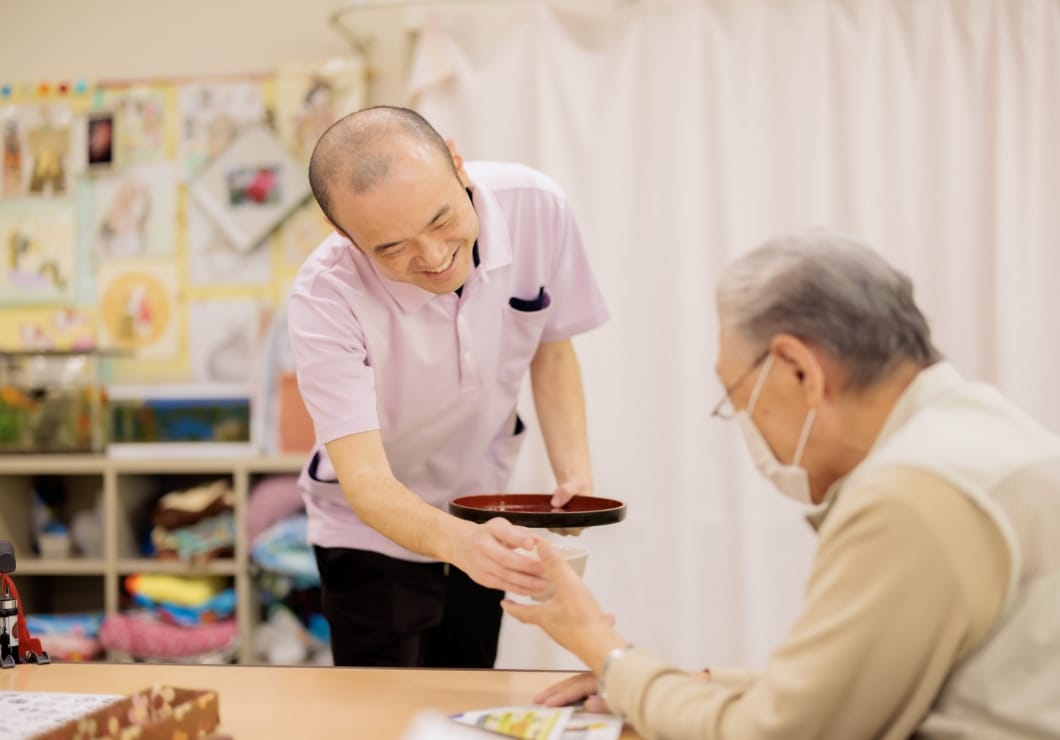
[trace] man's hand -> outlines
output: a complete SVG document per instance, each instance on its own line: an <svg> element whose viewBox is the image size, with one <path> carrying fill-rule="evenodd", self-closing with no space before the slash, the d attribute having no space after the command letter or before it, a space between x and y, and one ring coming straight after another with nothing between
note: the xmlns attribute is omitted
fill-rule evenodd
<svg viewBox="0 0 1060 740"><path fill-rule="evenodd" d="M514 548L533 550L538 540L529 529L514 525L505 519L498 517L481 524L469 524L462 538L457 542L451 562L465 572L476 582L488 588L504 590L523 595L544 592L548 587L548 582L542 577L543 567L539 560L514 552Z"/></svg>
<svg viewBox="0 0 1060 740"><path fill-rule="evenodd" d="M561 508L577 495L592 495L592 485L578 477L572 477L559 484L553 492L550 504L553 508ZM582 533L583 528L571 527L573 528L550 528L551 532L565 536L577 536Z"/></svg>
<svg viewBox="0 0 1060 740"><path fill-rule="evenodd" d="M509 600L502 601L502 606L507 613L519 621L539 626L559 644L573 653L594 671L599 670L607 653L614 648L627 644L614 629L612 618L603 612L584 583L546 541L538 541L537 550L545 577L556 587L554 596L538 605L519 604Z"/></svg>

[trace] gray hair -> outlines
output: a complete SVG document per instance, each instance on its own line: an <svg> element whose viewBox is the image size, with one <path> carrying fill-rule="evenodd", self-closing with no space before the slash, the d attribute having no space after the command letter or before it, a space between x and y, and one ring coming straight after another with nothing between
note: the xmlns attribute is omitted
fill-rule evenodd
<svg viewBox="0 0 1060 740"><path fill-rule="evenodd" d="M774 335L789 334L821 347L843 365L848 374L846 387L857 390L866 389L881 380L898 364L910 360L925 368L942 358L931 341L929 324L914 301L912 281L868 247L841 233L817 229L774 238L728 265L717 285L716 296L720 322L754 346L765 346Z"/></svg>

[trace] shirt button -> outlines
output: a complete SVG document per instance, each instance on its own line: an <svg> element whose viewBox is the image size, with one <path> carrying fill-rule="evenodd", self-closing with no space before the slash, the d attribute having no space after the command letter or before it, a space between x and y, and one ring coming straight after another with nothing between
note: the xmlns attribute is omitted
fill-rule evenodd
<svg viewBox="0 0 1060 740"><path fill-rule="evenodd" d="M465 363L470 363L471 359L471 355L470 351L464 351L462 356Z"/></svg>

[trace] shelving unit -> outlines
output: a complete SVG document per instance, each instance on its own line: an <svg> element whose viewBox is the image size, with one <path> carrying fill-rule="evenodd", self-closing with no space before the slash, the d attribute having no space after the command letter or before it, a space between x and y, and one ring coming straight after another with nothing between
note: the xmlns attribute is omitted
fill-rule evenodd
<svg viewBox="0 0 1060 740"><path fill-rule="evenodd" d="M249 544L246 537L246 504L253 484L261 475L299 472L306 458L301 456L176 459L120 459L89 455L0 455L0 539L10 539L16 548L17 568L14 575L28 611L103 610L107 615L118 612L124 575L143 572L189 575L209 574L231 576L235 583L240 641L240 663L253 660L252 634L258 613L249 573ZM227 476L235 494L236 546L232 558L214 560L199 566L140 557L136 539L137 530L158 494ZM103 524L103 544L100 556L51 559L34 556L32 549L32 483L34 476L56 476L63 480L67 493L67 515L81 508L101 508Z"/></svg>

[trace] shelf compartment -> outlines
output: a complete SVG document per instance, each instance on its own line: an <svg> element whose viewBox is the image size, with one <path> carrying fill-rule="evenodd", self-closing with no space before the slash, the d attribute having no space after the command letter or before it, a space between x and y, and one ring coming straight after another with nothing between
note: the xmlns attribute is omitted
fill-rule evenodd
<svg viewBox="0 0 1060 740"><path fill-rule="evenodd" d="M27 572L19 565L12 576L19 594L23 609L26 614L62 614L84 612L104 612L104 578L100 575L47 574Z"/></svg>
<svg viewBox="0 0 1060 740"><path fill-rule="evenodd" d="M239 571L235 559L223 558L205 562L200 564L171 560L164 560L148 558L128 558L117 561L117 573L122 576L137 573L155 573L192 576L201 575L234 575Z"/></svg>
<svg viewBox="0 0 1060 740"><path fill-rule="evenodd" d="M153 516L157 502L164 495L171 492L187 490L193 487L223 480L235 491L235 481L230 467L221 472L207 472L174 474L124 473L116 474L116 510L115 514L116 554L119 561L143 559L144 551L141 546L149 540L153 525ZM156 562L148 557L147 562Z"/></svg>
<svg viewBox="0 0 1060 740"><path fill-rule="evenodd" d="M30 575L105 575L105 564L102 559L94 558L72 558L54 559L31 557L17 557L15 576Z"/></svg>
<svg viewBox="0 0 1060 740"><path fill-rule="evenodd" d="M72 543L73 553L92 558L102 558L105 535L103 529L103 518L104 477L101 473L52 475L53 468L43 468L48 474L11 473L5 464L0 470L0 539L10 540L15 548L16 564L33 559L35 555L34 542L34 492L40 487L62 486L64 492L62 504L51 509L55 518L69 529L75 518L85 512L95 512L100 530L91 539L93 543L89 552L79 552L76 542Z"/></svg>

